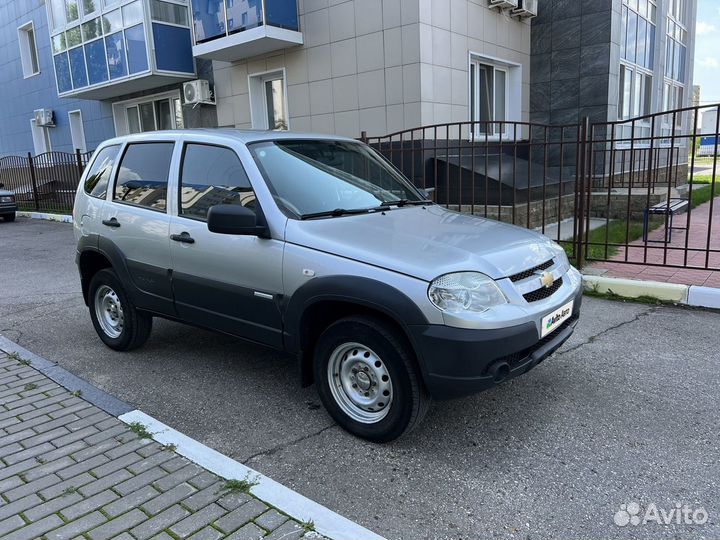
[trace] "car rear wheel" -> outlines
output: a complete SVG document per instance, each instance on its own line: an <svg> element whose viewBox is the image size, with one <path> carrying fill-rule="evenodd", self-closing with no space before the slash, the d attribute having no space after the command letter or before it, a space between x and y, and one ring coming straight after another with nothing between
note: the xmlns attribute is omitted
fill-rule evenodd
<svg viewBox="0 0 720 540"><path fill-rule="evenodd" d="M414 429L420 422L429 408L430 400L420 378L414 360L412 351L399 331L381 320L370 317L348 317L340 320L328 327L320 337L315 348L315 379L320 397L329 413L341 427L358 436L376 442L389 442Z"/></svg>
<svg viewBox="0 0 720 540"><path fill-rule="evenodd" d="M148 339L152 326L152 317L136 309L116 275L111 269L102 269L94 275L89 286L89 306L92 321L96 331L103 342L110 348L121 351L131 350L142 345Z"/></svg>
<svg viewBox="0 0 720 540"><path fill-rule="evenodd" d="M10 214L7 214L3 216L4 220L7 222L11 222L15 221L16 217L16 214L14 213Z"/></svg>

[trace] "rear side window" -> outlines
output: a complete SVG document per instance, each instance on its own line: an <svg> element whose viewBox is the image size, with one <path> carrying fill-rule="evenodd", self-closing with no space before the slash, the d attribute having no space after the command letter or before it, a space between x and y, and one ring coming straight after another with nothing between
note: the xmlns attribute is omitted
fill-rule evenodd
<svg viewBox="0 0 720 540"><path fill-rule="evenodd" d="M121 162L116 183L113 200L119 202L124 202L160 211L166 211L167 205L167 188L170 165L174 147L174 143L166 143L140 143L128 145Z"/></svg>
<svg viewBox="0 0 720 540"><path fill-rule="evenodd" d="M115 145L106 147L99 151L88 172L84 185L85 192L91 196L98 198L105 199L107 191L109 179L119 151L119 145Z"/></svg>
<svg viewBox="0 0 720 540"><path fill-rule="evenodd" d="M209 208L219 204L235 204L247 207L255 211L256 207L256 199L247 175L237 154L231 149L223 147L201 144L186 144L181 174L180 195L180 214L187 217L206 221Z"/></svg>

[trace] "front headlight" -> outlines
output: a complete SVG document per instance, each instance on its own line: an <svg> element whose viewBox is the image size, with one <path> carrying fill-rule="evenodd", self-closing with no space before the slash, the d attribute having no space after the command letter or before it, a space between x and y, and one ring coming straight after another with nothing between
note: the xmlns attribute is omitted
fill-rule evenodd
<svg viewBox="0 0 720 540"><path fill-rule="evenodd" d="M442 311L452 313L475 312L484 312L494 306L508 303L506 298L493 279L481 273L473 272L460 272L441 276L432 281L428 290L428 296L431 302Z"/></svg>

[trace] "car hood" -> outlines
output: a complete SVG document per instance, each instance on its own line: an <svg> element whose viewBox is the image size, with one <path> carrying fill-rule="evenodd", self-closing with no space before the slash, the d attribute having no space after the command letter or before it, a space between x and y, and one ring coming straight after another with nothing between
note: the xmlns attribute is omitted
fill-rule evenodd
<svg viewBox="0 0 720 540"><path fill-rule="evenodd" d="M424 207L403 207L384 212L305 221L289 220L286 230L286 241L295 244L356 260L429 281L443 274L460 271L479 271L495 279L506 277L543 263L558 255L558 247L544 236L529 230L491 220L447 210L437 205Z"/></svg>
<svg viewBox="0 0 720 540"><path fill-rule="evenodd" d="M4 189L0 189L0 196L9 196L14 195L14 193L10 191Z"/></svg>

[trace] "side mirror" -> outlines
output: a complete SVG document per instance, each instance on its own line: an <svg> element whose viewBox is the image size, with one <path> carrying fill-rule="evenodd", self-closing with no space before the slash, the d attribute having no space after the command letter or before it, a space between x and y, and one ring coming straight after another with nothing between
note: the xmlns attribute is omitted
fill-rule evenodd
<svg viewBox="0 0 720 540"><path fill-rule="evenodd" d="M258 218L255 212L249 208L238 205L221 204L213 206L208 210L207 226L210 231L221 234L242 235L256 236L265 238L269 237L267 226L258 223Z"/></svg>

